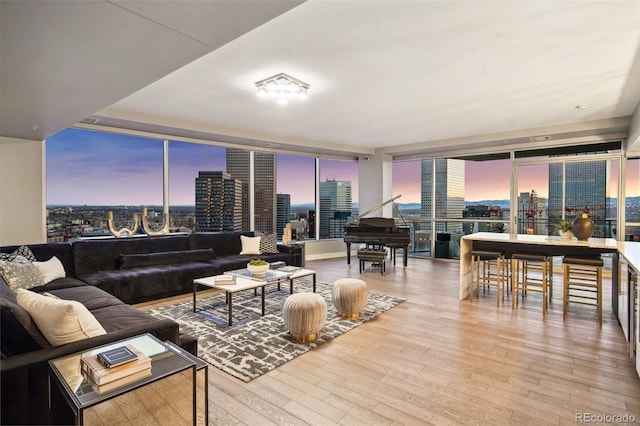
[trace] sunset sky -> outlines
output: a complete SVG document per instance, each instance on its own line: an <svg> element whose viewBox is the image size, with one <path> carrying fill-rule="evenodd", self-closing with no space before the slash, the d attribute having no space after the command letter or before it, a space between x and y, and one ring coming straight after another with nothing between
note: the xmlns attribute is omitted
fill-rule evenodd
<svg viewBox="0 0 640 426"><path fill-rule="evenodd" d="M48 139L46 146L47 172L47 204L104 205L162 205L162 141L151 139L72 129L67 129ZM176 142L169 142L170 203L176 205L193 205L195 197L194 180L199 171L225 170L225 149L206 145ZM510 160L486 162L467 162L465 169L465 201L509 199ZM314 199L315 159L307 157L278 155L277 192L291 194L293 204L313 203ZM402 194L399 203L420 202L420 161L393 163L393 195ZM358 192L357 163L333 160L321 160L321 179L349 180L353 182L352 191L356 202ZM534 188L540 196L546 197L548 190L548 168L527 166L519 170L519 192L527 192ZM627 192L629 196L640 196L640 160L634 160L627 165ZM612 177L616 175L612 167Z"/></svg>

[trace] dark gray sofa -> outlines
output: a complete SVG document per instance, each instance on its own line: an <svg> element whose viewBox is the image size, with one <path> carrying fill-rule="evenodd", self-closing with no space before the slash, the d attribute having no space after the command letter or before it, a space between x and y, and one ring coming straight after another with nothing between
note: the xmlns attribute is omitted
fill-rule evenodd
<svg viewBox="0 0 640 426"><path fill-rule="evenodd" d="M96 240L86 240L74 242L72 246L75 276L81 280L104 290L127 303L134 304L191 292L194 279L221 273L226 271L245 267L248 261L255 258L265 259L269 262L282 261L291 265L292 257L288 246L278 245L278 253L254 255L240 255L242 248L240 235L254 236L254 232L235 232L231 233L199 233L152 237L142 237Z"/></svg>
<svg viewBox="0 0 640 426"><path fill-rule="evenodd" d="M29 289L38 293L47 292L62 299L78 301L85 305L107 332L106 334L54 347L50 345L30 318L29 314L18 305L15 294L0 275L0 331L2 357L0 367L1 405L0 410L2 424L47 424L65 422L64 420L50 418L49 405L49 396L48 361L63 356L104 344L145 333L151 333L161 340L180 344L179 325L170 319L158 319L123 302L102 290L71 277L57 279L47 284ZM66 245L62 244L56 247L57 254L63 253ZM41 251L36 247L32 246L35 252Z"/></svg>
<svg viewBox="0 0 640 426"><path fill-rule="evenodd" d="M244 267L252 258L262 258L270 262L279 260L291 265L294 253L289 246L278 245L279 252L259 255L240 255L241 247L240 235L253 236L252 232L210 233L117 239L84 240L71 243L56 243L27 245L38 261L46 261L55 256L62 262L66 276L29 290L50 293L63 299L78 301L85 305L107 332L107 334L55 347L48 344L28 315L17 303L15 294L0 277L1 347L1 424L47 424L58 420L49 418L48 403L49 399L48 360L144 333L151 333L163 341L168 340L178 344L183 340L177 323L171 320L160 320L129 305L191 292L193 288L193 279ZM0 246L0 252L11 253L20 246Z"/></svg>

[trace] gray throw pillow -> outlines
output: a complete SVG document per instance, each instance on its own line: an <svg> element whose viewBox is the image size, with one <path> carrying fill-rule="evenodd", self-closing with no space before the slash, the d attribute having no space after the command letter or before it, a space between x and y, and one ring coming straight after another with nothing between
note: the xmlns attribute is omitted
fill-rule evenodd
<svg viewBox="0 0 640 426"><path fill-rule="evenodd" d="M38 271L31 261L19 255L12 261L0 260L0 274L14 293L18 288L28 289L32 287L43 285L44 282Z"/></svg>

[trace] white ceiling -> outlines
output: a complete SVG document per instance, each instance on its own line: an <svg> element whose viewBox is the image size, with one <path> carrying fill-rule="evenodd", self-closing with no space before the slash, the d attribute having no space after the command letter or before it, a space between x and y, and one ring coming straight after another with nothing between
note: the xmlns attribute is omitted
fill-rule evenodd
<svg viewBox="0 0 640 426"><path fill-rule="evenodd" d="M98 126L116 126L187 138L333 154L355 155L388 152L399 158L421 152L528 143L530 136L546 135L574 143L626 133L640 98L640 0L624 1L334 1L280 2L182 1L36 2L29 0L18 3L2 0L2 135L42 139L88 116L99 118ZM310 84L309 99L283 105L257 97L252 83L283 71ZM33 40L41 41L52 53L34 45Z"/></svg>

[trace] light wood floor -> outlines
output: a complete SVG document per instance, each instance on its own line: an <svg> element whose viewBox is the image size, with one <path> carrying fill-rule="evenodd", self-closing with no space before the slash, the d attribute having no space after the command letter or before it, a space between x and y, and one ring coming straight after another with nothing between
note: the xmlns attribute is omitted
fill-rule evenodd
<svg viewBox="0 0 640 426"><path fill-rule="evenodd" d="M307 262L306 267L318 271L318 282L330 282L343 277L357 277L365 280L370 290L407 298L405 302L363 325L249 383L244 383L212 367L209 371L209 423L217 425L317 424L321 425L450 424L502 425L507 424L556 425L580 423L578 416L629 415L640 423L640 380L628 355L628 347L610 307L610 297L606 297L602 328L598 327L595 311L588 307L571 308L567 320L562 320L561 277L556 276L556 289L549 313L543 318L538 295L531 295L513 312L510 301L496 309L495 292L472 302L458 300L458 262L447 260L409 259L409 267L387 265L385 277L371 267L360 275L357 263L347 266L345 258Z"/></svg>

